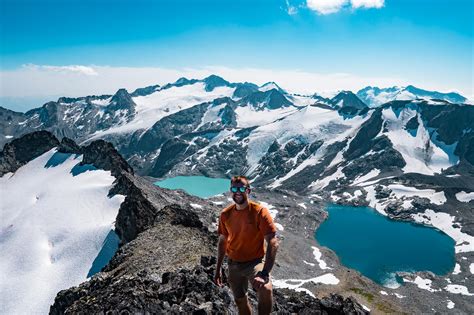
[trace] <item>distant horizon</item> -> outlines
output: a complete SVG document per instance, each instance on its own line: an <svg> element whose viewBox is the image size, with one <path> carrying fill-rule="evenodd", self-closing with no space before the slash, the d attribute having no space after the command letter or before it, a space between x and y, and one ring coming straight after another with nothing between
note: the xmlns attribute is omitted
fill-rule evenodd
<svg viewBox="0 0 474 315"><path fill-rule="evenodd" d="M355 94L364 88L371 87L383 89L392 88L404 88L411 86L428 91L434 91L444 93L456 93L468 99L469 103L473 101L472 98L455 89L448 90L432 89L417 85L408 83L404 84L388 84L384 85L368 84L362 84L356 88L347 88L316 90L304 89L301 90L288 88L287 86L275 80L269 80L265 81L265 78L258 78L254 81L248 79L242 80L231 80L225 76L214 73L202 74L193 77L189 69L180 76L179 72L167 74L168 80L160 80L150 83L149 78L145 78L142 85L134 81L134 85L128 84L122 85L118 84L115 88L108 86L101 86L104 92L97 91L97 86L90 87L90 93L70 93L46 95L42 95L16 96L12 97L0 95L0 106L18 112L25 112L32 109L40 107L51 101L56 101L62 97L66 97L77 98L89 96L114 95L119 89L124 88L130 93L139 88L156 85L162 86L174 83L181 78L203 80L211 75L216 75L231 83L242 83L246 82L255 84L260 87L267 83L274 82L281 88L290 94L312 95L316 94L327 98L331 98L341 91L350 91ZM62 77L69 72L71 76L69 80L77 80L88 79L81 76L86 74L86 77L90 75L97 76L100 74L94 70L94 67L87 67L69 66L67 67L54 67L43 69L60 75ZM335 81L344 79L351 76L347 74L339 74L335 79ZM301 76L309 76L312 74L301 72ZM35 66L35 70L42 71L41 67ZM261 70L252 68L251 72L257 72ZM239 76L242 74L233 74L232 76ZM170 74L175 76L174 80ZM34 67L30 64L29 67Z"/></svg>
<svg viewBox="0 0 474 315"><path fill-rule="evenodd" d="M281 88L290 94L312 95L316 94L328 98L330 98L343 91L350 91L355 94L362 89L369 87L376 87L381 89L394 88L404 88L411 86L428 91L447 93L456 93L468 99L470 103L474 99L456 90L445 90L431 89L409 83L405 84L381 85L367 84L369 85L363 85L359 88L347 89L317 90L297 91L293 89L288 89L286 86L275 80L270 80L266 81L262 79L256 81L248 80L230 80L224 76L212 73L207 75L203 75L199 77L182 75L168 81L158 80L160 83L156 82L154 83L135 86L118 86L111 92L95 92L79 94L59 94L35 96L36 95L26 96L16 96L12 97L0 95L0 107L6 108L18 112L25 112L32 109L40 107L48 102L55 101L62 97L67 97L76 98L90 96L113 95L120 89L124 88L130 93L139 88L143 88L149 86L158 85L161 87L167 84L172 84L181 78L203 80L211 75L216 75L231 83L242 83L246 82L258 85L259 87L271 82L275 83ZM74 75L81 71L89 72L93 73L93 68L84 67L79 70L68 70ZM61 72L61 69L55 69L54 72ZM341 78L346 74L340 74ZM109 87L106 91L111 91Z"/></svg>

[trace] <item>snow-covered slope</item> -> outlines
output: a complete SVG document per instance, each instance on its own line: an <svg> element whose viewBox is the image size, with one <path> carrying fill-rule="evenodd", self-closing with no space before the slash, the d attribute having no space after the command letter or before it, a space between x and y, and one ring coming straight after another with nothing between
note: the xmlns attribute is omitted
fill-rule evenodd
<svg viewBox="0 0 474 315"><path fill-rule="evenodd" d="M404 108L398 111L391 108L387 108L382 111L382 115L386 129L383 134L387 135L393 144L394 148L401 153L407 165L402 170L407 173L411 172L430 175L440 172L455 164L450 161L450 156L440 147L433 143L430 134L424 125L416 110L408 108ZM410 119L416 119L418 122L418 127L411 132L406 129L406 125Z"/></svg>
<svg viewBox="0 0 474 315"><path fill-rule="evenodd" d="M168 88L158 90L150 94L143 96L138 96L132 98L136 105L136 114L133 120L127 123L116 126L106 130L96 132L89 140L100 138L108 134L123 133L130 133L137 130L145 130L153 126L159 120L164 117L182 110L189 108L194 105L211 101L217 98L232 96L235 88L224 86L215 88L211 91L207 91L205 82L196 82L196 83L179 86L172 86Z"/></svg>
<svg viewBox="0 0 474 315"><path fill-rule="evenodd" d="M0 249L2 256L0 263L2 278L0 282L0 314L20 314L47 313L58 291L78 284L84 281L108 234L111 230L120 206L124 199L122 195L116 195L111 198L107 196L115 179L109 171L99 170L87 165L79 166L83 156L59 153L52 149L23 166L14 173L8 173L0 178L0 192L1 196L0 209L1 220L0 225Z"/></svg>

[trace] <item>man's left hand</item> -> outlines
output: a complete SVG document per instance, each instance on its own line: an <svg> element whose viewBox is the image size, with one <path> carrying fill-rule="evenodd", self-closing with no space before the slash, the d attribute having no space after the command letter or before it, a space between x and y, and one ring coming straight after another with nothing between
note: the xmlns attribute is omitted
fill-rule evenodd
<svg viewBox="0 0 474 315"><path fill-rule="evenodd" d="M270 277L257 274L254 278L252 282L252 285L255 290L257 290L264 286L265 284L269 282L269 278Z"/></svg>

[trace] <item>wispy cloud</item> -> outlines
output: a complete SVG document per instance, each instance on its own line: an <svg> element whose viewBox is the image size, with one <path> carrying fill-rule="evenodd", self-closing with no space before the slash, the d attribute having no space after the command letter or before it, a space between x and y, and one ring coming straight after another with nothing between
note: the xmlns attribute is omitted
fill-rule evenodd
<svg viewBox="0 0 474 315"><path fill-rule="evenodd" d="M384 0L306 0L306 4L309 9L315 11L319 14L323 15L332 14L338 12L344 8L360 9L361 8L380 8L384 6Z"/></svg>
<svg viewBox="0 0 474 315"><path fill-rule="evenodd" d="M290 4L289 0L286 0L286 10L289 15L296 15L298 12L298 10L296 6Z"/></svg>
<svg viewBox="0 0 474 315"><path fill-rule="evenodd" d="M61 73L71 73L84 75L91 76L96 76L99 74L92 67L80 65L55 66L46 65L24 64L26 65L22 65L22 67L28 69L36 71L54 72Z"/></svg>
<svg viewBox="0 0 474 315"><path fill-rule="evenodd" d="M361 8L380 8L384 6L384 0L351 0L351 4L354 9Z"/></svg>
<svg viewBox="0 0 474 315"><path fill-rule="evenodd" d="M338 11L342 9L343 6L347 5L348 0L307 0L307 7L310 9L315 11L320 14L325 15L338 12Z"/></svg>

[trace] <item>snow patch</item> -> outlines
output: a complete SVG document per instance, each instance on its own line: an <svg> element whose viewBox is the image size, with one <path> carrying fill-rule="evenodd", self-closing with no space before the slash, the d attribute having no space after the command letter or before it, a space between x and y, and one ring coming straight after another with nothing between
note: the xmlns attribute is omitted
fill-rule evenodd
<svg viewBox="0 0 474 315"><path fill-rule="evenodd" d="M471 293L469 292L467 287L462 285L452 284L450 284L445 287L446 292L447 291L455 294L459 294L469 296L474 296L474 293Z"/></svg>
<svg viewBox="0 0 474 315"><path fill-rule="evenodd" d="M455 303L450 300L447 300L447 308L449 309L453 309L455 307Z"/></svg>
<svg viewBox="0 0 474 315"><path fill-rule="evenodd" d="M459 274L461 271L461 266L457 263L456 263L453 271L452 274L455 275Z"/></svg>
<svg viewBox="0 0 474 315"><path fill-rule="evenodd" d="M428 279L424 279L419 276L416 276L415 280L412 280L404 278L403 279L404 282L414 283L415 284L421 289L427 290L431 292L436 292L441 290L438 290L431 288L432 280Z"/></svg>
<svg viewBox="0 0 474 315"><path fill-rule="evenodd" d="M313 252L313 256L314 254L315 259L318 263L320 268L324 270L325 269L333 269L329 267L328 267L326 263L326 262L321 259L322 255L322 254L318 247L312 246Z"/></svg>
<svg viewBox="0 0 474 315"><path fill-rule="evenodd" d="M357 185L361 183L363 183L379 175L380 174L380 170L376 169L373 169L368 173L362 176L358 176L351 185L352 186Z"/></svg>
<svg viewBox="0 0 474 315"><path fill-rule="evenodd" d="M310 263L304 260L303 259L303 263L304 263L313 267L316 265L314 263Z"/></svg>
<svg viewBox="0 0 474 315"><path fill-rule="evenodd" d="M473 200L474 200L474 192L467 193L463 191L461 191L455 195L457 199L461 202L463 202L467 203Z"/></svg>
<svg viewBox="0 0 474 315"><path fill-rule="evenodd" d="M398 184L387 185L392 192L396 198L402 199L404 197L421 197L428 198L432 204L440 205L444 204L447 200L443 191L437 192L431 189L417 189L413 187L410 187Z"/></svg>
<svg viewBox="0 0 474 315"><path fill-rule="evenodd" d="M332 273L328 273L314 278L306 279L273 279L272 281L273 285L277 288L286 288L291 289L297 291L306 290L308 293L307 289L302 288L303 285L311 282L315 284L337 285L340 282L338 278L333 275ZM313 297L315 295L311 294Z"/></svg>
<svg viewBox="0 0 474 315"><path fill-rule="evenodd" d="M416 222L434 226L445 233L452 238L456 242L455 249L455 253L470 252L474 251L474 237L465 233L461 232L461 227L458 222L453 228L455 217L443 212L435 212L429 209L422 213L417 213L412 215L412 217Z"/></svg>

